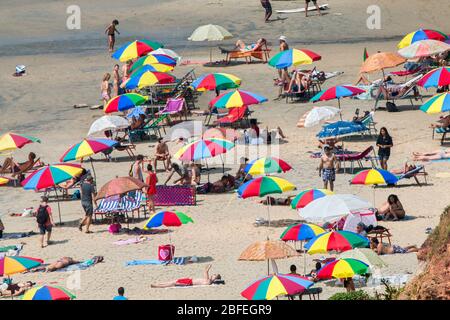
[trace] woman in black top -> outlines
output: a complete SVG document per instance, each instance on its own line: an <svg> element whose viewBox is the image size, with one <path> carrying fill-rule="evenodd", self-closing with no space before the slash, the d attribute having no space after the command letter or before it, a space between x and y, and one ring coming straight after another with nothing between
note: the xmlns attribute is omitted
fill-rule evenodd
<svg viewBox="0 0 450 320"><path fill-rule="evenodd" d="M393 146L393 143L392 138L385 127L380 128L380 133L377 139L376 145L379 147L378 154L380 160L381 168L385 170L387 170L387 160L389 159L390 155L390 151Z"/></svg>

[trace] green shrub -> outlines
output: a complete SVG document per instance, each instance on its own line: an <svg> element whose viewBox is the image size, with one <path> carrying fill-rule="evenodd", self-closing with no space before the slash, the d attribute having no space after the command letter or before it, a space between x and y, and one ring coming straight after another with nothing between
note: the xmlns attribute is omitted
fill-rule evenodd
<svg viewBox="0 0 450 320"><path fill-rule="evenodd" d="M358 291L339 293L337 293L330 297L329 300L372 300L371 296L364 291L362 290L356 290Z"/></svg>

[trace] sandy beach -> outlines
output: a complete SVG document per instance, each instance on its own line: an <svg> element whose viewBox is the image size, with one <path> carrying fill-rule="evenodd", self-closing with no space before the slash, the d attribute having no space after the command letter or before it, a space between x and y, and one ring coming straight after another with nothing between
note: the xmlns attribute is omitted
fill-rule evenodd
<svg viewBox="0 0 450 320"><path fill-rule="evenodd" d="M402 36L422 26L440 30L450 35L448 20L448 0L423 1L419 0L378 1L382 14L382 30L366 29L366 8L373 1L329 0L330 8L322 18L314 15L307 19L301 14L277 15L280 19L269 24L263 23L263 11L258 1L216 0L194 0L188 8L182 0L163 1L77 1L82 11L82 30L67 30L65 9L72 1L8 1L0 3L0 81L2 85L0 96L0 134L10 131L39 137L43 143L28 145L14 152L15 159L25 159L29 151L33 151L46 163L56 163L68 147L85 137L92 122L103 115L103 110L73 109L74 104L101 104L100 83L104 72L111 72L116 61L108 54L103 30L113 17L120 20L116 49L128 39L143 37L159 41L174 49L187 61L208 61L211 46L216 60L224 58L217 49L218 43L193 43L186 40L196 26L212 22L228 29L236 37L223 43L230 44L240 38L249 42L265 36L277 53L277 39L282 34L288 38L289 43L321 54L322 59L313 65L320 70L345 72L326 82L326 86L355 83L365 47L370 54L379 51L394 51ZM106 223L92 226L93 234L79 233L77 226L83 212L79 201L65 201L60 204L64 226L55 228L52 236L55 243L41 250L38 235L20 239L0 240L0 247L24 242L22 255L42 258L48 263L66 255L82 261L98 254L104 256L104 262L76 274L62 272L13 275L15 281L33 280L38 283L68 287L80 299L112 299L118 287L124 286L128 299L242 299L240 292L254 280L265 275L267 266L264 262L238 261L239 254L250 244L267 238L278 239L284 228L254 227L255 218L267 218L267 208L251 199L241 200L235 193L198 195L198 206L157 209L177 209L192 217L195 222L170 232L178 256L194 256L210 258L213 265L212 272L221 274L227 284L218 286L189 288L152 289L149 284L187 277L200 277L207 263L198 263L182 266L125 266L126 260L157 259L157 246L168 243L168 234L149 235L146 243L118 246L112 242L132 236L109 234ZM242 78L242 88L266 96L269 102L251 107L262 128L281 126L287 137L287 143L279 144L279 156L295 169L281 176L296 185L297 190L286 195L293 195L304 189L323 187L317 169L319 162L307 152L318 152L316 134L320 127L306 129L296 127L298 119L313 106L337 106L336 101L286 104L284 100L274 101L278 88L272 84L277 72L264 63L238 63L227 66L207 67L200 64L178 65L173 74L179 78L193 68L197 76L208 72L227 72ZM410 180L400 182L398 188L376 188L375 206L381 205L390 193L396 194L404 205L408 218L402 221L381 223L393 233L392 243L400 245L421 245L427 236L426 229L437 225L441 213L448 204L449 177L438 174L450 172L450 162L427 163L428 184L420 187ZM408 100L402 100L398 105L402 112L376 111L375 118L378 128L386 126L395 140L389 168L400 168L411 159L413 151L432 151L440 148L439 140L432 140L430 126L439 116L426 114L410 106ZM0 213L6 232L38 231L35 218L11 217L8 213L20 213L25 208L39 206L40 193L9 186L0 188ZM106 162L101 155L94 156L98 187L118 175L127 177L131 162L124 154L115 151L112 156L122 160ZM389 267L382 269L383 275L416 275L421 269L415 253L383 256ZM349 185L351 174L338 174L335 187L337 193L351 193L373 202L373 189L369 186ZM374 101L346 99L341 102L343 119L351 119L357 107L362 111L371 110ZM288 207L272 207L271 219L299 219L298 213ZM304 1L272 1L273 10L303 7ZM277 260L279 270L287 273L291 264L302 266L303 257ZM349 150L361 151L376 141L355 139L345 144ZM137 143L137 153L153 157L155 141ZM203 111L215 94L207 93L200 96L197 107ZM321 299L326 299L344 288L319 285L324 288ZM17 77L11 76L17 63L27 65L27 76ZM226 162L226 171L234 175L239 164ZM219 169L211 174L211 182L219 179L222 173ZM171 154L175 153L180 145L169 143ZM432 96L436 90L421 91L426 98ZM314 268L313 257L309 256L307 270ZM158 179L165 180L166 173L158 172ZM203 121L203 117L193 115L190 119ZM371 80L379 78L382 74L372 74ZM143 221L130 225L143 227ZM50 204L56 214L56 202ZM436 6L441 8L441 14L436 13ZM375 288L365 288L371 293Z"/></svg>

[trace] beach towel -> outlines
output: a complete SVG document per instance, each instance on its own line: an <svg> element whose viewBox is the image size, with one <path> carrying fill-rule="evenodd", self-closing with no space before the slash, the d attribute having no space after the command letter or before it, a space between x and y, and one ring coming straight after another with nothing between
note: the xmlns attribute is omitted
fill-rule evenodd
<svg viewBox="0 0 450 320"><path fill-rule="evenodd" d="M103 257L101 256L96 256L92 258L76 264L70 265L64 268L55 271L60 272L67 272L81 270L85 270L97 264L98 263L103 261Z"/></svg>
<svg viewBox="0 0 450 320"><path fill-rule="evenodd" d="M167 265L172 264L179 265L183 265L187 264L188 261L193 262L197 260L193 258L195 257L174 257L173 260L169 261L163 261L155 259L145 260L136 260L126 261L125 266L149 265Z"/></svg>
<svg viewBox="0 0 450 320"><path fill-rule="evenodd" d="M166 206L189 205L196 205L196 194L195 189L189 186L174 186L156 185L156 193L154 196L154 202L155 206Z"/></svg>
<svg viewBox="0 0 450 320"><path fill-rule="evenodd" d="M123 240L123 239L113 242L113 244L121 246L123 245L136 244L141 243L148 240L147 238L143 237L134 237L136 238L132 238Z"/></svg>
<svg viewBox="0 0 450 320"><path fill-rule="evenodd" d="M36 234L35 232L31 231L29 232L25 232L19 233L21 232L13 233L9 233L3 234L2 238L0 238L0 242L1 240L16 239L22 238L29 237Z"/></svg>

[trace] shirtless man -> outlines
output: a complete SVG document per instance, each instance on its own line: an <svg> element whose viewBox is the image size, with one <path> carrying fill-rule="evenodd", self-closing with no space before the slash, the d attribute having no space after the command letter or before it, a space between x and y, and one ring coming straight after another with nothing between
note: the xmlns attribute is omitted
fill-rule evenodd
<svg viewBox="0 0 450 320"><path fill-rule="evenodd" d="M180 287L206 285L212 285L216 283L221 281L221 276L218 274L209 275L209 271L213 265L209 264L206 268L204 273L204 277L195 279L191 278L187 278L177 279L177 280L164 283L156 284L151 284L151 288L159 288Z"/></svg>
<svg viewBox="0 0 450 320"><path fill-rule="evenodd" d="M427 161L445 159L450 158L450 150L446 149L441 149L431 152L427 153L413 152L413 160L416 161Z"/></svg>
<svg viewBox="0 0 450 320"><path fill-rule="evenodd" d="M115 35L116 31L119 35L120 33L116 28L117 25L119 25L119 21L115 19L112 22L105 30L105 34L109 35L108 36L108 40L109 52L111 52L114 50L115 40Z"/></svg>
<svg viewBox="0 0 450 320"><path fill-rule="evenodd" d="M118 96L119 94L120 84L120 80L119 69L120 69L118 64L115 64L113 70L113 92L112 97Z"/></svg>
<svg viewBox="0 0 450 320"><path fill-rule="evenodd" d="M128 60L122 67L122 82L120 86L121 87L123 88L124 87L127 80L129 79L130 75L130 71L132 64L132 60Z"/></svg>
<svg viewBox="0 0 450 320"><path fill-rule="evenodd" d="M157 161L162 161L164 165L166 172L170 172L171 162L171 156L166 142L161 138L158 139L158 143L156 146L156 150L154 162L154 166L153 166L156 173L157 167Z"/></svg>
<svg viewBox="0 0 450 320"><path fill-rule="evenodd" d="M328 189L332 192L334 189L334 183L335 179L336 171L339 167L339 163L335 155L332 151L330 145L324 145L324 153L321 157L319 168L319 177L322 177L324 184L324 189ZM329 183L329 188L327 187Z"/></svg>
<svg viewBox="0 0 450 320"><path fill-rule="evenodd" d="M17 175L22 172L22 173L33 168L33 166L39 161L35 161L36 157L36 153L30 152L28 156L28 160L26 162L18 163L14 162L13 158L6 158L3 164L0 168L0 172L1 174L8 173L13 173L13 178Z"/></svg>
<svg viewBox="0 0 450 320"><path fill-rule="evenodd" d="M401 247L397 245L390 245L381 243L378 239L374 238L372 238L370 244L370 248L374 251L379 255L392 254L402 254L414 252L418 252L420 250L415 245L403 247Z"/></svg>

